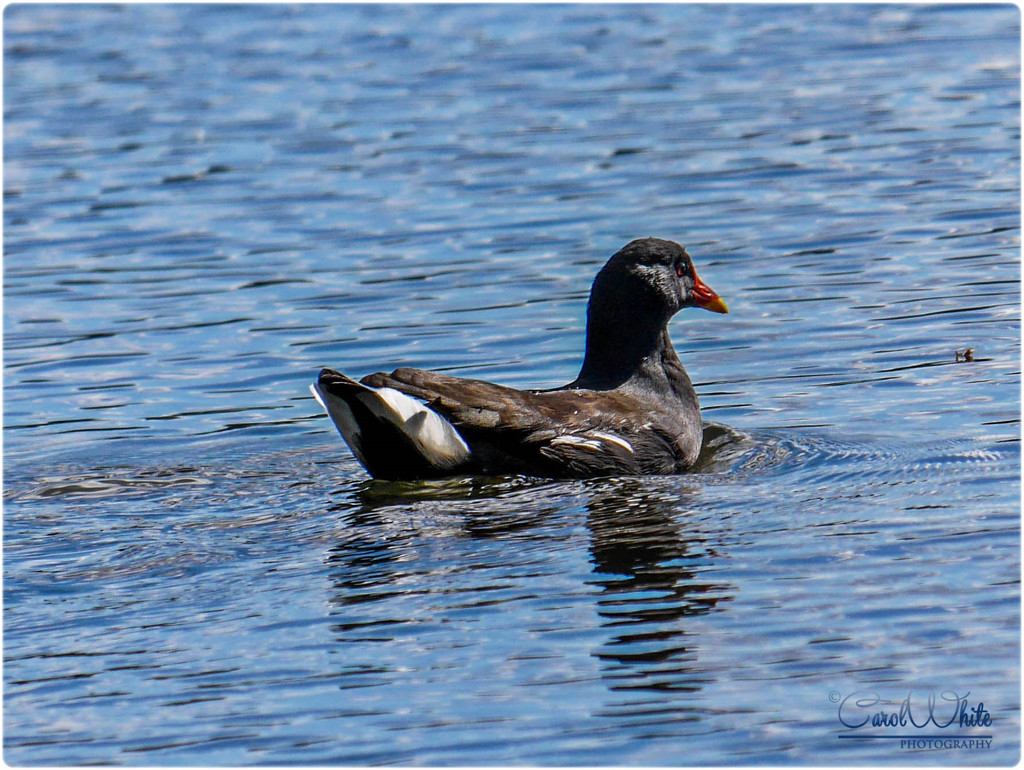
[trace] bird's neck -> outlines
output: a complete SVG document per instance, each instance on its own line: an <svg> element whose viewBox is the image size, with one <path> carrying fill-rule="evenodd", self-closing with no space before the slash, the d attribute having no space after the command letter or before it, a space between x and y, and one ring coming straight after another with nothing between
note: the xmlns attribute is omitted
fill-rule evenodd
<svg viewBox="0 0 1024 770"><path fill-rule="evenodd" d="M639 378L662 382L667 378L666 365L670 368L681 367L679 360L669 338L664 319L631 319L627 324L616 318L597 319L588 315L585 357L579 374L572 386L596 390L607 390L621 387L631 380Z"/></svg>

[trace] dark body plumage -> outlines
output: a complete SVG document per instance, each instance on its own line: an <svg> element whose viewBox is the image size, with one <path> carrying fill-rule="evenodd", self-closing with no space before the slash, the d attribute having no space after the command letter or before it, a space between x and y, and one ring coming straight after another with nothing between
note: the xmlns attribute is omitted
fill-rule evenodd
<svg viewBox="0 0 1024 770"><path fill-rule="evenodd" d="M420 478L459 474L524 474L551 477L577 477L679 473L694 465L701 449L702 425L697 394L670 341L666 324L677 311L690 305L727 313L725 305L697 276L686 250L670 241L650 238L631 242L613 256L596 276L588 305L586 351L579 377L559 389L523 391L483 381L409 368L368 375L359 382L325 368L313 390L363 464L373 476L381 478ZM450 425L437 424L439 438L429 438L423 425L435 416L416 412L411 404L396 406L408 413L396 417L390 407L402 399L393 390L419 400Z"/></svg>

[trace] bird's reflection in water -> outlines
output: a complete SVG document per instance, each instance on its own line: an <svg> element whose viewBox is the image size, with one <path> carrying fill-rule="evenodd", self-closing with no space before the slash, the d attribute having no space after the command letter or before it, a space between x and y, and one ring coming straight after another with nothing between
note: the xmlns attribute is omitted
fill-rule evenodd
<svg viewBox="0 0 1024 770"><path fill-rule="evenodd" d="M601 712L607 715L672 714L671 720L687 719L688 708L679 695L695 692L703 686L696 665L698 645L688 626L688 619L714 611L720 603L729 599L728 587L708 582L701 573L715 557L715 546L698 527L688 528L686 510L691 495L682 476L672 480L624 479L607 482L595 489L588 505L595 584L601 588L596 607L610 633L604 646L594 654L603 662L602 674L612 691L623 695Z"/></svg>
<svg viewBox="0 0 1024 770"><path fill-rule="evenodd" d="M413 595L424 589L414 581L417 575L426 579L432 570L445 567L446 558L440 554L437 560L412 559L413 554L421 555L432 547L443 547L447 538L478 537L508 537L520 532L528 533L550 514L555 504L537 506L533 501L558 483L522 477L485 478L462 477L433 481L393 482L369 480L363 482L344 500L333 506L346 517L327 558L334 587L332 603L337 606L357 604L402 594Z"/></svg>
<svg viewBox="0 0 1024 770"><path fill-rule="evenodd" d="M599 612L611 622L635 625L700 613L713 608L721 592L697 582L692 569L706 547L697 531L684 532L685 510L690 494L685 476L608 478L583 481L549 480L518 476L488 478L467 476L427 481L393 482L367 479L343 492L334 509L345 516L329 558L337 605L359 603L391 595L384 586L410 573L409 554L424 546L424 532L434 536L516 538L523 541L544 537L538 532L573 511L586 510L591 552L602 591ZM752 443L748 437L725 426L707 423L697 469L702 473L727 473ZM637 650L627 653L628 637L621 640L623 661ZM650 591L662 595L660 601L648 600ZM674 632L650 632L671 637ZM382 592L374 595L372 585Z"/></svg>
<svg viewBox="0 0 1024 770"><path fill-rule="evenodd" d="M396 483L367 481L342 493L335 507L339 514L336 539L326 555L330 579L330 628L338 644L335 674L344 690L389 685L388 692L399 692L411 682L446 676L477 654L486 655L488 667L502 662L493 653L494 636L475 622L475 616L522 597L523 590L524 551L552 536L541 534L545 521L557 516L556 499L564 503L565 497L551 493L553 482L517 478L489 479L462 478L433 482ZM402 709L402 703L385 698L373 708ZM450 685L440 682L435 685L442 690Z"/></svg>
<svg viewBox="0 0 1024 770"><path fill-rule="evenodd" d="M449 661L453 647L472 648L474 654L516 657L522 651L515 643L520 634L538 660L572 654L560 649L557 634L547 638L539 629L594 637L590 653L598 662L597 673L612 698L596 713L633 719L655 712L675 723L691 714L685 696L702 687L694 668L697 646L689 635L688 618L711 612L728 597L728 587L707 582L704 571L717 557L715 528L686 515L693 497L685 477L600 479L572 482L518 478L453 480L397 484L369 481L347 492L337 509L344 513L327 560L331 579L332 628L339 642L359 644L358 648L346 646L344 674L354 674L353 686L379 683L370 674L392 673L387 658L397 671L410 662L400 658L403 641L415 636L419 649ZM522 623L504 631L503 649L478 634L487 628L464 620L499 605ZM592 621L578 628L580 601L593 608ZM372 653L365 643L385 643Z"/></svg>

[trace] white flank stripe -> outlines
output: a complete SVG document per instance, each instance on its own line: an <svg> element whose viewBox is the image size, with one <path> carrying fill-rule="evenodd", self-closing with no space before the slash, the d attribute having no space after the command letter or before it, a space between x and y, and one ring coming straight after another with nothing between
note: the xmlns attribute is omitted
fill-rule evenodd
<svg viewBox="0 0 1024 770"><path fill-rule="evenodd" d="M550 441L550 445L566 444L601 452L603 448L599 442L594 440L572 435L562 435L555 438Z"/></svg>
<svg viewBox="0 0 1024 770"><path fill-rule="evenodd" d="M635 452L632 446L627 440L615 435L598 431L593 431L589 434L607 442L616 444L622 447L632 454Z"/></svg>
<svg viewBox="0 0 1024 770"><path fill-rule="evenodd" d="M591 431L583 436L573 435L564 435L558 436L550 441L551 445L565 444L600 452L605 452L609 450L606 444L614 444L633 454L634 450L629 442L618 436L600 431ZM602 445L601 441L607 443Z"/></svg>

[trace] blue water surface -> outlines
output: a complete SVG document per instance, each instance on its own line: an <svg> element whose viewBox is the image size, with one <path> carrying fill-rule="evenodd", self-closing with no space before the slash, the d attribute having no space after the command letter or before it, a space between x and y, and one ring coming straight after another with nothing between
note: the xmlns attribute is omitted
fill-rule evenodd
<svg viewBox="0 0 1024 770"><path fill-rule="evenodd" d="M13 765L413 764L417 765L1014 764L1020 753L1020 13L1014 5L19 5L4 9L4 416L3 759ZM646 235L680 240L732 313L682 312L670 327L711 426L701 465L686 476L558 481L513 477L391 484L369 480L306 390L324 364L355 375L409 365L528 388L571 381L580 366L586 297L596 269L628 240ZM906 701L923 727L855 726ZM961 725L956 710L981 707L992 722Z"/></svg>

